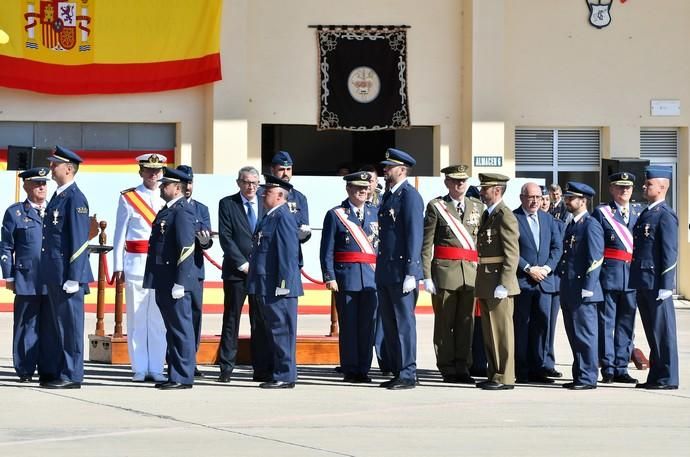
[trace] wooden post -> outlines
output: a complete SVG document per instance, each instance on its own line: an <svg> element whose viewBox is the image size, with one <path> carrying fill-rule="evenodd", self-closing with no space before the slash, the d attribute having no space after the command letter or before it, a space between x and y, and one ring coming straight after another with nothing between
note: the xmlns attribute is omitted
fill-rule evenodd
<svg viewBox="0 0 690 457"><path fill-rule="evenodd" d="M335 302L335 294L333 291L331 294L331 313L330 315L331 319L329 336L338 336L339 334L338 317L337 310Z"/></svg>
<svg viewBox="0 0 690 457"><path fill-rule="evenodd" d="M105 295L105 288L107 279L106 276L106 266L104 260L105 253L99 253L98 272L97 308L96 313L97 320L96 325L95 335L100 336L105 336L104 317ZM99 223L100 230L99 243L101 247L105 246L107 237L105 231L107 224L106 220Z"/></svg>

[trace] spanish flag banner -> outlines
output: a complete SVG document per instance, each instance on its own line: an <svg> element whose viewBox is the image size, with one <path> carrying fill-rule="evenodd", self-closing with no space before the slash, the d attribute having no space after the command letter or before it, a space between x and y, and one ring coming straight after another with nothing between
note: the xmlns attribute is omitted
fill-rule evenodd
<svg viewBox="0 0 690 457"><path fill-rule="evenodd" d="M0 86L53 94L94 94L150 92L178 89L209 83L221 79L219 44L222 0L0 0L0 59Z"/></svg>

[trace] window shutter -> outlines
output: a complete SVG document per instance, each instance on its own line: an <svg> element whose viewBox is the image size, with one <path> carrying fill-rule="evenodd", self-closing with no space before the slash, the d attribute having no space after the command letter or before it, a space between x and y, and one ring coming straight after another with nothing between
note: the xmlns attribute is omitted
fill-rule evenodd
<svg viewBox="0 0 690 457"><path fill-rule="evenodd" d="M598 167L600 163L600 131L597 129L580 129L574 130L562 129L558 129L558 143L557 162L559 167L586 166L591 166Z"/></svg>
<svg viewBox="0 0 690 457"><path fill-rule="evenodd" d="M524 166L553 166L553 157L554 131L550 129L545 129L541 130L535 129L516 129L515 134L515 158L517 167Z"/></svg>
<svg viewBox="0 0 690 457"><path fill-rule="evenodd" d="M676 159L678 154L678 133L676 129L656 130L644 129L640 131L640 154L641 158L650 160L659 159Z"/></svg>

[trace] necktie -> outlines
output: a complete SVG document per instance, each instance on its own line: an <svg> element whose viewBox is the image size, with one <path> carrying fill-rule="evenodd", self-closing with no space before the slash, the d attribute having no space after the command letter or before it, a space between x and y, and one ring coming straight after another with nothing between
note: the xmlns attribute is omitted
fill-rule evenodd
<svg viewBox="0 0 690 457"><path fill-rule="evenodd" d="M257 220L256 215L253 209L251 202L247 201L245 204L247 208L247 216L249 224L249 226L252 232L254 232L256 225Z"/></svg>
<svg viewBox="0 0 690 457"><path fill-rule="evenodd" d="M621 214L626 225L629 223L629 209L626 207L621 207L620 212L621 210Z"/></svg>
<svg viewBox="0 0 690 457"><path fill-rule="evenodd" d="M539 227L538 223L537 216L536 214L530 214L528 218L529 220L530 229L531 229L535 244L538 250L539 248Z"/></svg>
<svg viewBox="0 0 690 457"><path fill-rule="evenodd" d="M457 210L459 214L461 219L464 217L464 207L463 202L458 202L457 205Z"/></svg>

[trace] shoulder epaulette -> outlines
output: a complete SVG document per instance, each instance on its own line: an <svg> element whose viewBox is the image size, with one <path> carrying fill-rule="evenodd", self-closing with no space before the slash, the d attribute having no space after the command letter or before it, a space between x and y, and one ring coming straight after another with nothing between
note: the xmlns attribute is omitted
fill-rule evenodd
<svg viewBox="0 0 690 457"><path fill-rule="evenodd" d="M132 187L121 191L121 195L123 195L125 194L136 190L136 187Z"/></svg>

